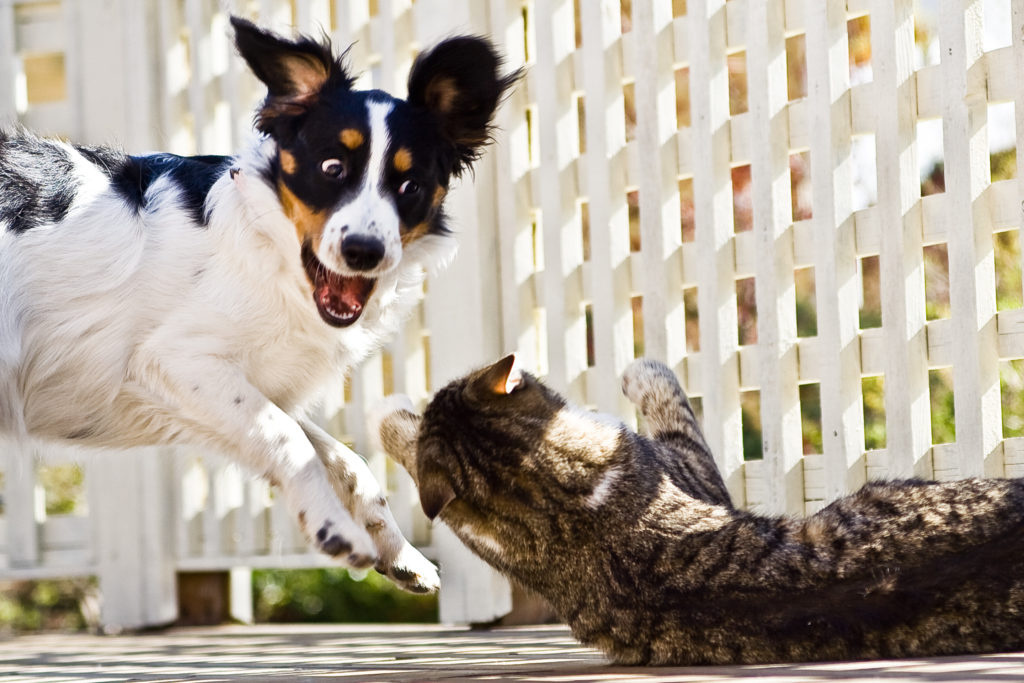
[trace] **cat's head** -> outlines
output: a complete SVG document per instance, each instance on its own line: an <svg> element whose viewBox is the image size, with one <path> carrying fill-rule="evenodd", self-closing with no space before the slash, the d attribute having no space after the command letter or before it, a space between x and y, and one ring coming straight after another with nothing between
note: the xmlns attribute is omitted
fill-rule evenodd
<svg viewBox="0 0 1024 683"><path fill-rule="evenodd" d="M569 405L561 396L520 368L514 356L510 356L453 382L439 390L420 418L409 403L393 398L378 417L377 435L385 452L408 470L418 485L423 511L432 519L439 516L479 554L498 566L514 564L513 555L538 557L546 553L536 545L558 543L560 534L551 532L552 520L564 520L567 525L585 523L588 516L597 519L593 495L609 493L599 485L615 467L611 461L625 429L620 423L610 423Z"/></svg>

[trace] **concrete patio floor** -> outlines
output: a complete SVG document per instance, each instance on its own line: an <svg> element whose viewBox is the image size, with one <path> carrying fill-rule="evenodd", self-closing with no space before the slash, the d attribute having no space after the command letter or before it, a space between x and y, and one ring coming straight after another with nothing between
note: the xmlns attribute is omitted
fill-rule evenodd
<svg viewBox="0 0 1024 683"><path fill-rule="evenodd" d="M1024 653L931 659L760 666L680 668L612 668L598 652L578 645L564 627L511 628L480 631L431 625L259 625L177 629L135 635L39 634L0 640L0 682L110 681L317 681L334 678L355 681L570 681L709 682L764 680L773 683L802 681L963 682L1024 681Z"/></svg>

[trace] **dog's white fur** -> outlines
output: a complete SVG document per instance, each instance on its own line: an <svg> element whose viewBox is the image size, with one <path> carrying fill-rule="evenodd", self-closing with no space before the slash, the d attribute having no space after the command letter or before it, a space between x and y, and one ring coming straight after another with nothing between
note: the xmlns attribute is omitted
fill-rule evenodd
<svg viewBox="0 0 1024 683"><path fill-rule="evenodd" d="M306 418L307 406L391 335L417 299L425 270L451 258L453 239L429 235L402 248L399 240L388 240L386 261L375 270L376 288L357 323L341 329L324 324L310 300L310 284L301 264L295 226L283 213L279 196L258 172L278 150L272 139L260 139L236 160L237 170L220 177L207 199L208 227L195 226L178 200L176 187L164 177L149 188L147 207L136 214L114 193L105 174L66 144L82 183L65 221L16 234L0 225L0 430L16 436L74 440L90 446L121 447L160 443L202 444L228 454L281 487L285 501L309 535L344 564L361 567L373 564L415 591L437 588L437 572L401 535L365 462ZM335 264L342 260L334 254L320 253L323 262Z"/></svg>

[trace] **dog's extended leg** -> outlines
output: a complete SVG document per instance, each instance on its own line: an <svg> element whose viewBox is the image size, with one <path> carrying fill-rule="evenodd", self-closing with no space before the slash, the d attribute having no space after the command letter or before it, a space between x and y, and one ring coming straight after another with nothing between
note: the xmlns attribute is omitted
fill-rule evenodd
<svg viewBox="0 0 1024 683"><path fill-rule="evenodd" d="M335 440L321 428L308 420L300 420L300 424L326 467L337 494L348 508L356 522L362 524L374 540L379 556L376 568L402 588L417 593L432 592L440 586L436 568L405 539L394 520L380 487L363 458Z"/></svg>
<svg viewBox="0 0 1024 683"><path fill-rule="evenodd" d="M205 364L193 357L188 363L161 364L165 381L175 393L180 393L180 414L187 416L192 431L217 445L244 465L261 474L281 490L287 507L298 520L301 529L321 551L352 567L364 568L378 564L376 545L361 523L357 523L341 503L330 480L327 469L304 431L295 420L267 398L236 369L214 361ZM170 366L176 369L173 377L167 377ZM181 367L190 368L186 374L180 371Z"/></svg>

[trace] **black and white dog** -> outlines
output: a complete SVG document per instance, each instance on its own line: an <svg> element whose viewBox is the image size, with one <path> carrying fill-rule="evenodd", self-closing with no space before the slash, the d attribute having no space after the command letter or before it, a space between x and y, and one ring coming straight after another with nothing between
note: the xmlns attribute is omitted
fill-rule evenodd
<svg viewBox="0 0 1024 683"><path fill-rule="evenodd" d="M416 300L425 269L441 265L454 251L442 206L450 179L468 169L488 142L493 112L516 76L501 76L501 59L487 41L474 37L449 38L419 57L411 70L406 101L380 91L353 91L353 79L326 40L286 39L234 17L236 48L269 92L255 118L260 138L235 157L129 156L109 149L80 147L18 133L0 134L0 433L104 447L186 443L217 449L278 485L288 507L317 548L353 568L373 566L406 589L421 592L437 588L437 570L403 538L365 462L304 417L304 407L391 336Z"/></svg>

